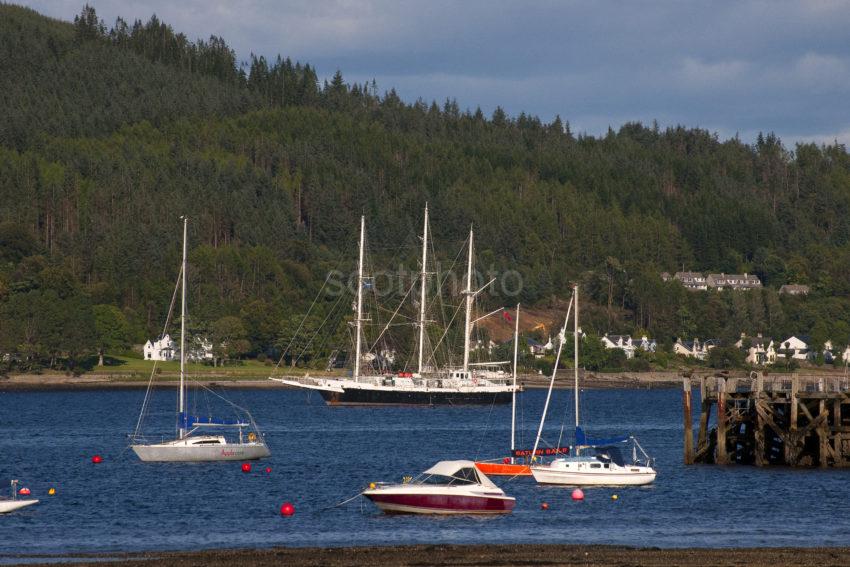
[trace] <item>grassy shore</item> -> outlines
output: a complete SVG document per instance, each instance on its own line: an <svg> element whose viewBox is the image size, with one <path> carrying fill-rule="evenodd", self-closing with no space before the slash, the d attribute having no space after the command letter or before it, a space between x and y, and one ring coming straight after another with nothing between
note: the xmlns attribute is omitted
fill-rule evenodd
<svg viewBox="0 0 850 567"><path fill-rule="evenodd" d="M72 561L80 565L122 564L152 566L191 566L200 565L218 567L237 565L255 567L287 565L314 567L347 567L373 565L411 566L490 566L494 567L524 565L539 567L567 565L582 565L653 567L684 566L719 567L747 565L753 567L794 567L850 566L850 548L804 548L680 549L636 548L612 546L553 545L428 545L336 548L283 548L178 552L152 552L129 554L0 557L3 563L17 559L29 565L38 564L39 558L54 565L59 561Z"/></svg>

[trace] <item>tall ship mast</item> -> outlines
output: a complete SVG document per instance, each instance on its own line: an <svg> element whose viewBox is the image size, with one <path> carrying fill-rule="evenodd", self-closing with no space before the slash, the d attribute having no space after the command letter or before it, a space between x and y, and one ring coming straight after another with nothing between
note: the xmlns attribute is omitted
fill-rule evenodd
<svg viewBox="0 0 850 567"><path fill-rule="evenodd" d="M502 311L501 309L474 319L474 299L493 282L474 290L474 233L470 227L466 259L465 286L462 292L464 313L462 365L438 367L433 352L428 353L428 282L429 212L426 204L423 223L421 265L418 281L418 315L416 319L417 334L415 372L397 372L364 370L364 325L369 319L363 312L363 295L368 279L365 274L364 257L366 234L365 216L360 218L356 297L354 303L354 355L351 376L342 378L269 378L274 381L304 389L318 391L329 405L482 405L510 403L516 393L522 389L508 373L492 370L498 363L470 363L472 330L476 322Z"/></svg>

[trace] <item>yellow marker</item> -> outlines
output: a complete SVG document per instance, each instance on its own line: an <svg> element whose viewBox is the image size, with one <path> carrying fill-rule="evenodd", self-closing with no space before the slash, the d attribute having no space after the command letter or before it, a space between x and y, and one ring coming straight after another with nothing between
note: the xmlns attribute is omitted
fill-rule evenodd
<svg viewBox="0 0 850 567"><path fill-rule="evenodd" d="M50 488L48 492L49 495L55 495L56 491L55 488Z"/></svg>
<svg viewBox="0 0 850 567"><path fill-rule="evenodd" d="M373 482L369 484L369 488L372 490L374 490L376 487L376 483Z"/></svg>
<svg viewBox="0 0 850 567"><path fill-rule="evenodd" d="M618 495L616 494L614 494L611 496L612 500L618 500Z"/></svg>

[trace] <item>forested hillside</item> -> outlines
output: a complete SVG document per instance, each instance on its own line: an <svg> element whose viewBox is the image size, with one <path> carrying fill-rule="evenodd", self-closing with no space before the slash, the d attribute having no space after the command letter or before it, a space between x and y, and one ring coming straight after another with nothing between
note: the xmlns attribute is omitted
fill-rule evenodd
<svg viewBox="0 0 850 567"><path fill-rule="evenodd" d="M430 203L435 248L447 266L454 259L471 223L475 227L479 270L518 270L524 283L518 298L483 298L495 306L518 301L542 307L569 294L570 282L578 280L590 300L583 327L596 333L645 331L667 344L677 336L734 338L741 332L779 335L806 333L845 344L850 334L850 157L843 146L798 145L792 150L768 133L751 145L695 129L629 124L600 138L573 134L566 119L545 123L533 116L460 109L454 101L407 103L373 85L347 84L339 72L325 84L309 64L252 57L243 67L221 37L192 41L157 19L106 26L88 6L74 23L55 21L14 5L0 5L0 348L7 367L71 366L103 349L117 353L160 333L179 266L180 215L189 215L192 328L230 344L229 356L275 355L291 335L330 269L352 270L360 213L366 214L373 266L417 270L417 247L424 202ZM659 272L685 269L759 274L767 288L749 293L688 293L676 283L662 283ZM779 297L776 289L785 282L810 284L814 292L806 298ZM318 304L312 317L321 322L333 299Z"/></svg>

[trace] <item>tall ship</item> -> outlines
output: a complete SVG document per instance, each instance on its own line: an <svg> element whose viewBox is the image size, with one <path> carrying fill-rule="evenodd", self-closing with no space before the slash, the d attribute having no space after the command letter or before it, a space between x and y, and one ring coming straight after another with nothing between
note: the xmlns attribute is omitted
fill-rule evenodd
<svg viewBox="0 0 850 567"><path fill-rule="evenodd" d="M415 361L409 370L392 372L384 364L374 364L382 358L370 353L364 353L364 325L371 320L364 312L364 289L372 289L372 281L364 272L364 256L366 232L365 218L361 215L356 297L354 303L353 337L354 353L350 377L312 378L271 377L270 379L286 385L318 392L328 405L484 405L509 403L521 387L517 385L515 376L501 370L501 366L509 362L470 362L472 330L476 322L503 311L500 309L473 319L475 298L492 284L493 280L476 290L473 285L474 263L474 232L469 230L465 286L462 292L464 318L462 363L449 363L440 367L435 360L436 348L444 343L447 331L437 340L437 346L429 351L426 345L429 341L428 296L429 276L434 275L427 270L429 237L428 210L426 205L422 238L421 269L418 280L418 317L415 323L418 338ZM394 323L392 318L381 331L381 336ZM397 316L400 307L392 315Z"/></svg>

